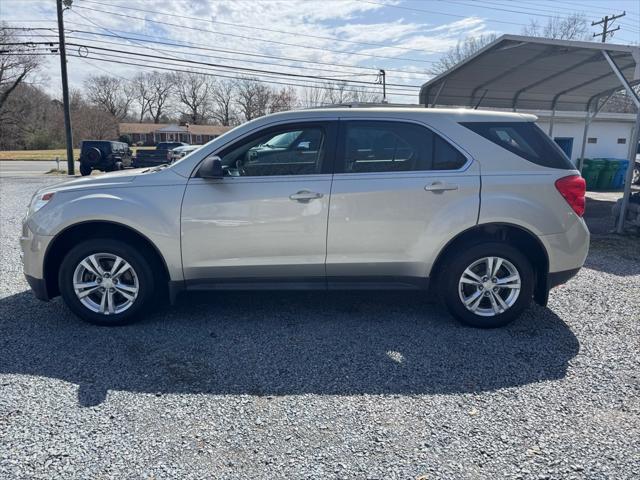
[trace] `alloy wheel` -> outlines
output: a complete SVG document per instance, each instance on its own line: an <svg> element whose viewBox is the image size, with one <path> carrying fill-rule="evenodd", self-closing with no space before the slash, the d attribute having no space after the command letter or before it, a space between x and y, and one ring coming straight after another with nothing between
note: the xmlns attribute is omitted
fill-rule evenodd
<svg viewBox="0 0 640 480"><path fill-rule="evenodd" d="M132 266L122 258L114 254L108 253L95 253L84 258L77 266L73 275L73 287L78 300L91 311L105 315L112 315L122 313L131 307L137 298L139 291L138 277Z"/></svg>
<svg viewBox="0 0 640 480"><path fill-rule="evenodd" d="M488 256L475 261L465 269L460 278L458 285L459 297L467 309L476 315L490 317L503 313L515 304L519 296L521 288L521 277L515 266L506 259L495 256Z"/></svg>

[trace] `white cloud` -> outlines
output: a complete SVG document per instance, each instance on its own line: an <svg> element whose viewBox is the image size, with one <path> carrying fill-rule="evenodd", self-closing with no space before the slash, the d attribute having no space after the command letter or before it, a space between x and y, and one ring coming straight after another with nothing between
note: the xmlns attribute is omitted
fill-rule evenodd
<svg viewBox="0 0 640 480"><path fill-rule="evenodd" d="M379 5L352 0L337 1L283 0L264 1L250 0L169 0L161 2L138 0L116 1L96 0L109 5L99 5L83 0L75 0L72 9L64 14L67 28L107 33L105 29L152 36L171 42L191 42L199 46L338 64L369 67L373 70L383 68L388 70L387 78L397 83L420 84L427 80L430 63L402 60L407 58L430 61L437 60L438 54L455 45L460 37L486 32L486 26L480 18L470 17L443 25L436 25L404 20L403 13ZM214 52L201 52L214 57L193 57L195 50L144 43L145 47L129 42L128 49L164 56L166 62L175 56L230 65L330 76L355 70L345 67L335 67ZM55 20L55 9L50 0L23 1L2 0L3 20ZM90 50L88 60L69 58L70 83L77 88L93 69L87 62L117 75L129 77L141 68L95 61L96 52ZM57 59L53 58L48 61L47 71L51 79L51 91L59 90L59 72ZM118 38L92 37L98 40L126 43ZM127 16L112 15L93 11L86 8L109 11ZM408 97L390 98L397 101L416 101ZM55 23L30 23L39 26L55 26ZM161 48L185 53L159 52ZM272 64L247 63L248 59ZM170 15L154 14L149 10L165 12ZM194 17L200 20L182 18L178 16ZM104 45L110 48L121 48L116 45ZM406 73L392 72L400 69ZM76 33L68 36L84 36Z"/></svg>

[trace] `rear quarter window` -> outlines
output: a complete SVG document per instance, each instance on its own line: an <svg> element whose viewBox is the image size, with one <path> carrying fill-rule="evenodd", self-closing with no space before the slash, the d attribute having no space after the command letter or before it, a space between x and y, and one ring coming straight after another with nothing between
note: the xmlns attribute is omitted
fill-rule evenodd
<svg viewBox="0 0 640 480"><path fill-rule="evenodd" d="M461 125L501 147L535 164L546 167L560 169L575 169L574 165L552 139L547 136L535 123L529 122L462 122Z"/></svg>

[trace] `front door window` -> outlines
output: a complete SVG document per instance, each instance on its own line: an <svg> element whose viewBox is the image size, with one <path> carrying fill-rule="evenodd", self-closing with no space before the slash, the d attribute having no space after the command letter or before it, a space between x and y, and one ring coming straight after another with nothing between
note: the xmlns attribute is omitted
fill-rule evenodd
<svg viewBox="0 0 640 480"><path fill-rule="evenodd" d="M318 174L322 172L322 165L325 155L326 134L322 126L297 126L283 129L272 130L235 145L220 154L225 172L230 176L266 176Z"/></svg>

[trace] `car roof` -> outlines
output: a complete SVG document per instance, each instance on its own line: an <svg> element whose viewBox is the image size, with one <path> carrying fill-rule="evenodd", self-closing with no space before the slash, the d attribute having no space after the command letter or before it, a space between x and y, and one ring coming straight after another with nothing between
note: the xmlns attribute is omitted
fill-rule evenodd
<svg viewBox="0 0 640 480"><path fill-rule="evenodd" d="M336 107L314 108L302 110L294 110L268 115L272 118L283 118L289 116L298 118L302 115L307 115L315 117L364 117L395 117L420 118L434 120L449 120L457 122L488 121L497 121L501 122L516 121L520 122L525 121L532 122L538 120L535 115L510 112L487 110L478 110L466 108L442 108L374 106L370 107L350 107L338 106Z"/></svg>

